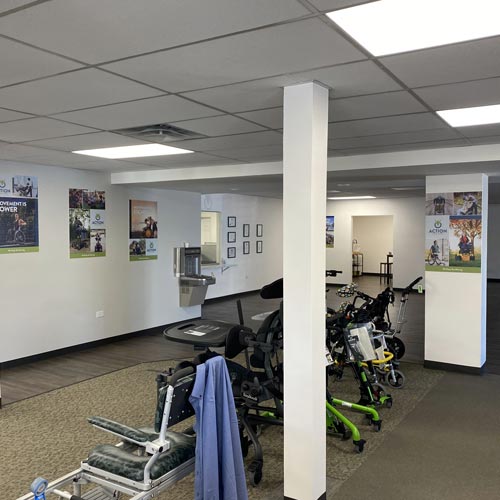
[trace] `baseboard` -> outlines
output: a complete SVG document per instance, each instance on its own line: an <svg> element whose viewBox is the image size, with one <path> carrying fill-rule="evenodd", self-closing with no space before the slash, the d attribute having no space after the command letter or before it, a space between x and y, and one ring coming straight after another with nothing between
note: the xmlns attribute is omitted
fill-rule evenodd
<svg viewBox="0 0 500 500"><path fill-rule="evenodd" d="M326 500L326 492L322 494L318 499L319 500ZM284 500L297 500L291 497L284 496Z"/></svg>
<svg viewBox="0 0 500 500"><path fill-rule="evenodd" d="M432 361L424 360L424 366L425 368L442 370L445 371L462 373L476 375L482 375L485 371L485 365L478 367L474 367L452 364Z"/></svg>
<svg viewBox="0 0 500 500"><path fill-rule="evenodd" d="M89 342L50 351L38 354L7 361L0 363L0 369L5 369L47 359L66 354L78 352L92 348L117 342L141 336L148 336L159 335L167 328L179 323L178 320L177 322L139 331L136 331L120 335L97 340ZM202 319L199 317L183 319L184 322L189 320L198 319Z"/></svg>

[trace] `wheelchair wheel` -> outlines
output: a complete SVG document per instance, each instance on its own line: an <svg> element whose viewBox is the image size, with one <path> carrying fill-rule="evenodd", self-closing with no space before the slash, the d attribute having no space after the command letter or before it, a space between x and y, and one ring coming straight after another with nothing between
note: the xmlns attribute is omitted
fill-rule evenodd
<svg viewBox="0 0 500 500"><path fill-rule="evenodd" d="M404 356L405 352L405 345L403 341L397 337L387 337L386 342L388 350L393 354L395 359L398 360Z"/></svg>

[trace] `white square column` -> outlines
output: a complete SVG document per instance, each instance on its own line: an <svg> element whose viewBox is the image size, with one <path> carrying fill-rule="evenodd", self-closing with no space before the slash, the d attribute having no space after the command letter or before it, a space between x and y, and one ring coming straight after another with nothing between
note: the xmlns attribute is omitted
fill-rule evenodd
<svg viewBox="0 0 500 500"><path fill-rule="evenodd" d="M425 367L436 368L480 374L486 359L487 253L488 213L488 177L483 174L465 174L461 175L431 176L426 178L426 215L425 332ZM466 199L477 198L477 207L467 210ZM437 245L437 258L431 258L430 247L435 241ZM446 202L436 206L435 202L439 197Z"/></svg>
<svg viewBox="0 0 500 500"><path fill-rule="evenodd" d="M284 141L283 162L284 216L284 457L284 498L299 500L316 500L326 497L326 431L325 408L326 381L325 366L325 235L327 160L328 110L329 90L320 84L312 82L284 88Z"/></svg>

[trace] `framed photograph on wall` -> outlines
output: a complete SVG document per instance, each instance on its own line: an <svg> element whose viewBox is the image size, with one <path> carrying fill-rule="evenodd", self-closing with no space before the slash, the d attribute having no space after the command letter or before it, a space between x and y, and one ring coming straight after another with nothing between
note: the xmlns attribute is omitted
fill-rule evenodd
<svg viewBox="0 0 500 500"><path fill-rule="evenodd" d="M250 254L250 242L248 241L244 241L243 244L243 254Z"/></svg>
<svg viewBox="0 0 500 500"><path fill-rule="evenodd" d="M228 216L227 221L227 227L236 227L236 217L234 216Z"/></svg>
<svg viewBox="0 0 500 500"><path fill-rule="evenodd" d="M263 242L261 240L257 240L259 241L256 241L256 253L262 253L263 251Z"/></svg>
<svg viewBox="0 0 500 500"><path fill-rule="evenodd" d="M228 259L235 258L236 256L236 247L228 247L227 250L227 255Z"/></svg>
<svg viewBox="0 0 500 500"><path fill-rule="evenodd" d="M256 227L256 236L259 237L263 237L263 225L261 224L257 224Z"/></svg>
<svg viewBox="0 0 500 500"><path fill-rule="evenodd" d="M227 242L230 243L235 243L236 241L236 232L228 232L227 235Z"/></svg>
<svg viewBox="0 0 500 500"><path fill-rule="evenodd" d="M250 225L248 224L243 224L243 237L246 238L250 236Z"/></svg>

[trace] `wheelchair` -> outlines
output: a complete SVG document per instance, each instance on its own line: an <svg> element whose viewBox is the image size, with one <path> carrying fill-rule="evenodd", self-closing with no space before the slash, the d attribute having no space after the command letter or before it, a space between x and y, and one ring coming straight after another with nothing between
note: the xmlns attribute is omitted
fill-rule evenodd
<svg viewBox="0 0 500 500"><path fill-rule="evenodd" d="M17 500L45 500L46 495L61 499L80 500L109 500L113 499L148 500L156 497L163 491L193 471L195 464L196 438L191 431L181 432L170 431L169 427L179 423L194 415L194 411L188 400L196 378L196 370L192 367L187 367L169 374L166 383L159 386L154 426L136 429L102 417L92 417L88 419L90 424L119 438L118 445L101 444L94 448L86 459L81 462L80 468L50 483L42 478L38 478L31 484L31 493L22 496ZM90 485L90 489L82 494L83 485ZM63 488L72 488L72 494Z"/></svg>

